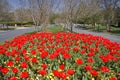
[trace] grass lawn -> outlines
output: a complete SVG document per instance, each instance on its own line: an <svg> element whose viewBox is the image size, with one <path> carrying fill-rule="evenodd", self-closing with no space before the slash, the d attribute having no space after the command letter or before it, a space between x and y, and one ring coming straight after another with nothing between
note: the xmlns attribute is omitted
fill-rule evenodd
<svg viewBox="0 0 120 80"><path fill-rule="evenodd" d="M53 27L49 27L45 30L50 31L54 33L55 32L63 31L62 26L51 26Z"/></svg>
<svg viewBox="0 0 120 80"><path fill-rule="evenodd" d="M63 31L62 26L51 26L45 29L47 30L44 31L49 31L54 33L57 32ZM30 34L38 32L39 31L35 31L26 33L24 34Z"/></svg>
<svg viewBox="0 0 120 80"><path fill-rule="evenodd" d="M108 33L113 34L120 36L120 27L118 28L112 27L112 30Z"/></svg>
<svg viewBox="0 0 120 80"><path fill-rule="evenodd" d="M111 34L115 35L120 36L120 27L111 27L111 31L109 32L106 31L106 27L105 26L101 26L97 27L96 25L95 30L93 26L90 25L85 29L97 32L101 32Z"/></svg>
<svg viewBox="0 0 120 80"><path fill-rule="evenodd" d="M0 44L3 44L5 42L0 42Z"/></svg>
<svg viewBox="0 0 120 80"><path fill-rule="evenodd" d="M37 32L38 31L35 31L26 33L24 34L32 34Z"/></svg>

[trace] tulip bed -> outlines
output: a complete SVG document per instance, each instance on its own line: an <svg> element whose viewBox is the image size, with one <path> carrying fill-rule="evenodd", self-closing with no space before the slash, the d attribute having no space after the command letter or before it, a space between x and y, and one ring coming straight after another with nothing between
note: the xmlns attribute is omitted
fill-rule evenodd
<svg viewBox="0 0 120 80"><path fill-rule="evenodd" d="M99 36L95 36L88 34L81 34L66 32L59 32L55 33L49 32L38 32L40 33L36 33L23 35L16 37L10 41L5 41L4 44L0 45L0 80L120 80L120 44L116 42L113 42L109 40Z"/></svg>

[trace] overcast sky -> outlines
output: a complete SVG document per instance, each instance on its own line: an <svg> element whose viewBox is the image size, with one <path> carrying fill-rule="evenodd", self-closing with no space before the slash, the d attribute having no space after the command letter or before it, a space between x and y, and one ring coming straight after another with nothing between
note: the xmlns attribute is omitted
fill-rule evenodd
<svg viewBox="0 0 120 80"><path fill-rule="evenodd" d="M17 0L8 0L8 1L10 4L14 9L18 8L19 4L19 1Z"/></svg>
<svg viewBox="0 0 120 80"><path fill-rule="evenodd" d="M8 0L9 4L13 7L12 8L11 7L12 11L20 7L19 3L20 5L19 0ZM60 2L62 0L55 0L56 4L57 7L59 4L59 9L58 7L56 8L55 6L55 9L52 9L56 12L59 12L61 9L63 4ZM26 1L28 0L24 0ZM28 4L29 4L29 3L28 2ZM60 3L61 3L61 4L60 5ZM26 6L27 8L27 5Z"/></svg>

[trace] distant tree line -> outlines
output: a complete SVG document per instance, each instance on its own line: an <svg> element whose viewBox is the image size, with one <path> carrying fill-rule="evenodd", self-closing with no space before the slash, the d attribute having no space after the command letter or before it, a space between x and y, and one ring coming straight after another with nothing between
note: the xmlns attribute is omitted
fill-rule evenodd
<svg viewBox="0 0 120 80"><path fill-rule="evenodd" d="M15 9L12 5L11 6L7 0L0 0L0 22L20 22L22 25L22 23L27 21L28 22L33 22L34 25L39 26L43 26L42 29L43 29L48 25L46 24L61 23L68 25L69 25L70 28L72 32L73 28L73 24L77 23L84 24L92 24L95 28L96 24L106 25L106 30L109 31L111 30L111 25L118 26L120 26L120 0L17 0L19 1L19 5Z"/></svg>

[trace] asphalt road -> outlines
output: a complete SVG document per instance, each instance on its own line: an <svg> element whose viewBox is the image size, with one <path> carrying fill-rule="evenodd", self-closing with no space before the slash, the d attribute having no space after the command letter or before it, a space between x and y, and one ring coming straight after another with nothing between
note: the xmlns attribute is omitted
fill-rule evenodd
<svg viewBox="0 0 120 80"><path fill-rule="evenodd" d="M26 28L13 30L9 30L4 32L0 32L0 42L3 41L7 40L12 38L23 34L29 32L36 31L36 29L32 27L33 28Z"/></svg>
<svg viewBox="0 0 120 80"><path fill-rule="evenodd" d="M14 30L10 30L2 32L0 32L0 42L10 39L23 34L28 32L37 31L38 27L36 30L35 27L26 28L22 27L24 28L19 28ZM55 25L50 25L46 27L51 27ZM41 28L39 25L39 30Z"/></svg>

